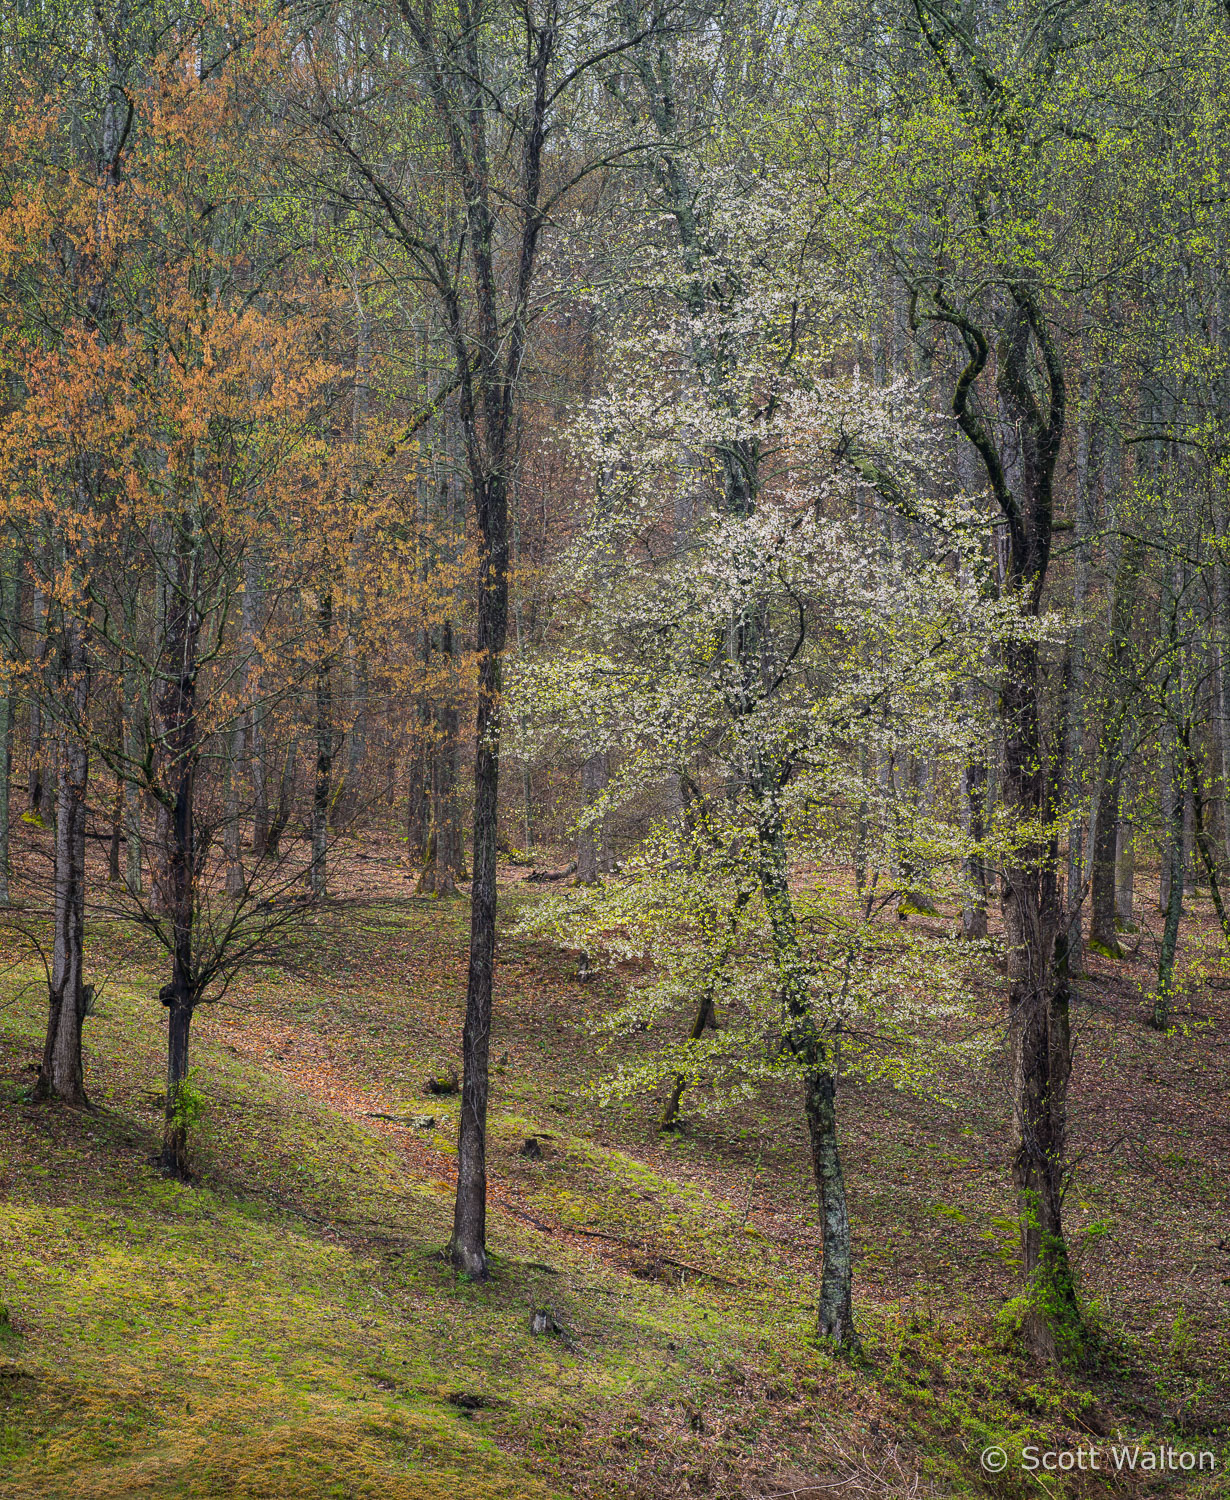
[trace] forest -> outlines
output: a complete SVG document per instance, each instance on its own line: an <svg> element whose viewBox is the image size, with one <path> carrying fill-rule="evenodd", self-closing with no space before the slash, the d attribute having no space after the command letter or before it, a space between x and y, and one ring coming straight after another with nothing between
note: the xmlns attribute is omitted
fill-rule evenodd
<svg viewBox="0 0 1230 1500"><path fill-rule="evenodd" d="M0 1495L458 1500L943 1500L1230 1496L1230 6L1209 0L367 0L9 0L0 25Z"/></svg>

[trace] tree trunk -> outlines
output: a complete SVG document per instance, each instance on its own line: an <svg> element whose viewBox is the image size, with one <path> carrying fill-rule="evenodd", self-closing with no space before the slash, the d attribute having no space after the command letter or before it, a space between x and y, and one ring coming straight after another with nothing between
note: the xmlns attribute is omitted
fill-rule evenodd
<svg viewBox="0 0 1230 1500"><path fill-rule="evenodd" d="M1159 956L1158 977L1150 1023L1156 1030L1165 1030L1169 1024L1172 996L1173 976L1183 899L1183 842L1186 777L1181 761L1181 752L1176 741L1170 771L1170 801L1167 808L1168 840L1164 847L1163 860L1167 877L1165 884L1166 898L1162 941Z"/></svg>
<svg viewBox="0 0 1230 1500"><path fill-rule="evenodd" d="M46 599L42 589L34 588L32 592L32 627L34 638L31 654L32 666L32 686L29 699L29 741L28 804L29 810L40 824L46 824L49 810L45 771L43 721L40 695L43 690L48 648Z"/></svg>
<svg viewBox="0 0 1230 1500"><path fill-rule="evenodd" d="M173 984L164 991L163 1002L168 1011L168 1045L162 1166L168 1174L182 1181L190 1176L188 1099L185 1088L189 1075L189 1039L194 1007L187 996L178 992Z"/></svg>
<svg viewBox="0 0 1230 1500"><path fill-rule="evenodd" d="M64 726L58 762L54 884L55 901L53 962L49 995L49 1018L37 1094L77 1105L86 1105L81 1043L87 996L83 980L84 950L84 901L88 751L68 723ZM73 718L83 724L88 704L88 674L83 626L73 619L65 622L61 652L60 687Z"/></svg>
<svg viewBox="0 0 1230 1500"><path fill-rule="evenodd" d="M240 791L240 782L244 745L243 716L241 712L237 717L227 741L224 787L226 810L224 829L224 851L226 863L225 893L234 900L242 895L245 887L245 875L242 857Z"/></svg>
<svg viewBox="0 0 1230 1500"><path fill-rule="evenodd" d="M986 808L987 770L984 761L970 761L963 767L961 797L961 817L964 831L974 846L974 851L963 859L963 874L965 885L962 908L962 934L966 939L977 940L987 937L987 913L988 891L986 867L978 847L986 837Z"/></svg>
<svg viewBox="0 0 1230 1500"><path fill-rule="evenodd" d="M424 791L420 816L428 819L427 846L423 853L421 873L417 889L419 893L446 896L455 896L464 865L460 813L458 802L459 714L456 703L457 677L454 661L454 642L451 622L446 619L440 633L440 654L449 665L435 710L430 759L430 801Z"/></svg>
<svg viewBox="0 0 1230 1500"><path fill-rule="evenodd" d="M818 1337L840 1348L856 1345L852 1304L852 1245L836 1129L836 1081L830 1070L808 1072L804 1082L805 1101L814 1176L817 1188L822 1229L823 1257L817 1324Z"/></svg>
<svg viewBox="0 0 1230 1500"><path fill-rule="evenodd" d="M1007 860L1002 905L1009 985L1009 1034L1012 1057L1014 1113L1013 1177L1021 1206L1022 1244L1028 1295L1024 1334L1034 1353L1048 1359L1079 1352L1084 1335L1062 1228L1067 1095L1071 1064L1065 922L1058 905L1056 840L1045 832L1048 812L1038 706L1039 669L1036 644L1015 641L1006 648L1002 700L1006 723L1003 793L1006 815L1038 830Z"/></svg>
<svg viewBox="0 0 1230 1500"><path fill-rule="evenodd" d="M238 687L239 698L229 739L225 787L227 805L225 830L226 892L233 900L242 896L246 887L242 850L242 803L241 788L245 756L255 761L247 729L251 715L246 706L250 692L256 641L256 591L252 568L245 559L245 572L240 621ZM261 850L256 849L256 829L253 836L254 857L258 862L264 851L268 836L267 815L261 831ZM259 776L263 784L263 766Z"/></svg>
<svg viewBox="0 0 1230 1500"><path fill-rule="evenodd" d="M293 806L297 764L298 739L293 737L288 745L279 779L278 802L268 826L265 843L265 854L276 857L279 851L281 838L288 824Z"/></svg>
<svg viewBox="0 0 1230 1500"><path fill-rule="evenodd" d="M1092 853L1090 947L1103 955L1117 959L1123 956L1116 929L1116 861L1119 821L1118 817L1121 789L1121 776L1117 766L1104 785L1097 807Z"/></svg>
<svg viewBox="0 0 1230 1500"><path fill-rule="evenodd" d="M0 693L0 909L11 905L10 874L11 799L14 714L16 696L12 671L6 671ZM19 650L18 589L19 579L15 552L9 549L0 560L0 643L5 657L15 667Z"/></svg>
<svg viewBox="0 0 1230 1500"><path fill-rule="evenodd" d="M1087 339L1083 345L1080 384L1080 403L1076 439L1076 483L1075 548L1073 586L1073 612L1077 622L1076 633L1065 649L1062 686L1067 839L1066 910L1068 973L1073 974L1083 970L1083 912L1088 848L1084 810L1087 806L1085 754L1085 660L1083 615L1088 597L1091 573L1091 535L1094 519L1094 476L1097 471L1100 427L1095 418L1092 358Z"/></svg>
<svg viewBox="0 0 1230 1500"><path fill-rule="evenodd" d="M1214 622L1216 669L1215 683L1217 696L1216 715L1216 739L1220 754L1222 830L1226 861L1230 863L1230 565L1219 560L1214 567ZM1227 525L1226 507L1216 503L1213 508L1215 533L1226 557Z"/></svg>
<svg viewBox="0 0 1230 1500"><path fill-rule="evenodd" d="M188 1118L182 1090L189 1071L188 1043L191 1017L195 1002L193 933L197 876L195 806L196 773L200 749L197 719L197 655L201 621L197 600L199 539L191 512L182 512L174 522L174 570L165 613L163 658L174 665L156 701L160 748L160 802L165 842L160 863L165 886L164 903L171 922L172 976L159 997L168 1008L168 1063L163 1163L167 1172L184 1179L188 1173Z"/></svg>
<svg viewBox="0 0 1230 1500"><path fill-rule="evenodd" d="M136 895L142 891L142 836L141 791L130 778L125 778L123 791L124 805L123 817L125 844L124 881L129 894ZM132 768L136 760L140 738L135 721L138 707L130 673L126 673L123 736L124 753L128 767Z"/></svg>
<svg viewBox="0 0 1230 1500"><path fill-rule="evenodd" d="M1114 904L1116 923L1122 931L1135 931L1134 904L1134 833L1131 823L1120 817L1117 828L1115 863L1115 889Z"/></svg>
<svg viewBox="0 0 1230 1500"><path fill-rule="evenodd" d="M327 891L327 851L333 756L332 687L330 654L332 646L333 597L330 588L321 590L318 607L318 648L321 654L316 669L315 694L317 751L311 826L311 861L308 874L308 885L314 897L322 897Z"/></svg>
<svg viewBox="0 0 1230 1500"><path fill-rule="evenodd" d="M471 1276L486 1275L486 1119L489 1088L488 1065L492 1009L496 929L499 754L499 710L508 610L508 546L507 499L503 474L492 475L478 501L481 548L477 630L478 675L477 748L474 777L473 874L471 932L463 1045L463 1079L458 1147L458 1178L451 1252L453 1266Z"/></svg>
<svg viewBox="0 0 1230 1500"><path fill-rule="evenodd" d="M253 791L253 827L252 848L254 861L259 862L270 852L270 834L271 824L269 802L263 704L257 702L252 704L248 714L247 738L248 758Z"/></svg>
<svg viewBox="0 0 1230 1500"><path fill-rule="evenodd" d="M108 852L108 883L118 885L121 879L121 865L120 852L123 834L124 796L125 782L117 776L113 808L111 831Z"/></svg>
<svg viewBox="0 0 1230 1500"><path fill-rule="evenodd" d="M760 887L773 937L774 956L780 978L787 1031L786 1046L802 1066L805 1107L821 1221L822 1267L817 1329L819 1337L839 1348L856 1349L859 1343L852 1316L852 1244L837 1137L836 1082L829 1045L816 1024L788 881L785 852L779 822L768 807L758 829Z"/></svg>
<svg viewBox="0 0 1230 1500"><path fill-rule="evenodd" d="M411 869L417 871L420 884L435 856L432 840L432 794L435 729L433 710L427 696L427 686L431 671L432 642L430 630L424 625L420 630L420 649L423 685L415 700L415 730L409 758L407 798L407 845Z"/></svg>
<svg viewBox="0 0 1230 1500"><path fill-rule="evenodd" d="M1122 956L1115 925L1115 856L1125 757L1132 646L1131 636L1143 551L1139 538L1130 534L1123 537L1115 572L1110 612L1106 675L1107 687L1100 739L1098 777L1092 802L1092 843L1090 944L1116 959Z"/></svg>

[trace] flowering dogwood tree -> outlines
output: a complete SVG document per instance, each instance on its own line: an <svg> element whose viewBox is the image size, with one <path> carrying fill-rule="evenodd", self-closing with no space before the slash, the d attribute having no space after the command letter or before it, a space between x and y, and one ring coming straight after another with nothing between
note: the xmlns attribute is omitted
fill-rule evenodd
<svg viewBox="0 0 1230 1500"><path fill-rule="evenodd" d="M928 453L937 438L904 389L875 394L856 379L827 375L824 331L836 325L835 306L781 273L797 248L782 231L790 217L747 212L723 250L726 296L688 319L655 318L655 297L647 296L641 343L627 342L611 374L611 393L586 412L579 431L601 479L599 504L559 578L564 641L517 671L518 710L561 747L608 755L613 773L592 817L671 782L680 787L679 810L658 822L616 882L557 894L527 920L598 956L649 958L651 977L609 1025L647 1024L687 997L699 1002L691 1036L607 1081L610 1095L671 1079L670 1117L686 1084L705 1077L718 1104L768 1081L801 1083L822 1222L823 1260L818 1333L838 1346L853 1344L850 1235L837 1133L837 1074L851 1067L904 1080L919 1071L925 1051L917 1005L941 1012L956 1002L970 951L887 933L876 917L899 901L892 887L901 822L871 796L858 772L858 745L960 762L977 727L958 688L998 635L1017 629L1012 609L989 601L977 548L966 544L961 502L928 503ZM857 902L841 899L802 872L856 855L861 872ZM960 861L960 834L937 824L929 846ZM711 1037L705 1027L720 998L725 1025ZM682 487L689 499L686 527L678 523ZM717 352L698 370L697 347Z"/></svg>

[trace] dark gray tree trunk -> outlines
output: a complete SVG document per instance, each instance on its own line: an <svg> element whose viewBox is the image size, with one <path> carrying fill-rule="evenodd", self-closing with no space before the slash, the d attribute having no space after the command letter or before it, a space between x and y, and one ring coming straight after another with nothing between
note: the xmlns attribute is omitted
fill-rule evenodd
<svg viewBox="0 0 1230 1500"><path fill-rule="evenodd" d="M164 843L159 864L159 877L163 883L162 907L170 919L172 975L159 995L168 1012L167 1083L162 1160L165 1171L184 1179L189 1173L187 1103L182 1091L189 1074L189 1034L192 1014L198 999L194 962L193 933L197 894L195 802L196 776L200 750L197 710L198 647L201 623L197 597L200 544L193 515L185 510L173 522L173 563L164 616L163 659L169 667L156 706L160 761L159 789Z"/></svg>
<svg viewBox="0 0 1230 1500"><path fill-rule="evenodd" d="M508 548L506 495L503 474L492 475L479 502L479 526L482 546L477 633L479 670L473 842L473 882L466 1012L462 1038L463 1080L458 1148L458 1180L451 1251L454 1267L472 1276L486 1275L486 1122L489 1088L489 1060L496 933L499 746L499 707L508 612Z"/></svg>

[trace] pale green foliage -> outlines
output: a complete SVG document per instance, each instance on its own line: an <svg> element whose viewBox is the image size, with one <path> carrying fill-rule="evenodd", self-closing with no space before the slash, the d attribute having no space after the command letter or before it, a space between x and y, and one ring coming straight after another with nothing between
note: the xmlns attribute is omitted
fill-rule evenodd
<svg viewBox="0 0 1230 1500"><path fill-rule="evenodd" d="M724 819L680 832L659 824L617 880L558 892L529 910L524 927L587 951L595 968L612 972L627 985L623 1003L596 1022L595 1033L604 1042L645 1031L656 1044L644 1056L619 1062L596 1086L603 1103L623 1102L679 1077L699 1090L700 1109L722 1109L763 1085L794 1078L800 1065L783 1045L783 1015L772 931L756 881L751 843ZM901 925L881 901L860 908L841 885L820 880L795 895L815 1023L832 1042L841 1073L943 1096L945 1071L980 1057L994 1039L971 994L970 980L985 955L970 945ZM704 995L712 994L720 1026L688 1041L683 1028Z"/></svg>
<svg viewBox="0 0 1230 1500"><path fill-rule="evenodd" d="M814 1031L842 1071L935 1087L946 1062L977 1033L955 1023L968 1012L969 947L924 937L896 922L902 849L929 866L931 883L955 877L962 837L936 806L903 800L868 776L864 763L925 758L938 776L959 766L986 735L979 696L962 691L971 674L983 674L1006 633L1038 629L988 590L963 496L934 499L940 429L905 382L885 391L824 374L819 334L787 344L776 332L788 318L813 331L839 320L814 287L808 305L782 292L781 270L807 237L796 216L747 214L741 230L728 204L721 236L724 290L682 319L652 318L657 287L646 293L646 319L612 364L612 383L579 417L575 444L599 477L600 504L557 572L557 637L541 655L518 658L511 678L511 719L528 726L529 753L610 754L611 778L589 819L676 785L682 812L658 825L614 882L548 899L526 921L612 965L633 966L627 1005L603 1023L605 1030L656 1029L712 996L723 1024L693 1041L669 1040L638 1066L625 1063L602 1087L613 1100L672 1076L710 1083L715 1105L803 1066L785 1036L800 1025L798 994L805 988ZM781 857L794 869L825 868L781 899ZM866 880L857 895L832 870L858 862ZM908 522L882 505L884 487L909 508ZM690 269L683 270L676 294L686 306Z"/></svg>

